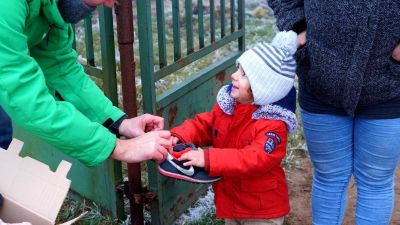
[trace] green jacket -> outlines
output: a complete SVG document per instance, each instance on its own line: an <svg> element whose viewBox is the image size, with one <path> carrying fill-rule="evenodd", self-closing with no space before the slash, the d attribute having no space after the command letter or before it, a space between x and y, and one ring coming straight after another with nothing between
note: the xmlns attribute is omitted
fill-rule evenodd
<svg viewBox="0 0 400 225"><path fill-rule="evenodd" d="M64 22L58 10L56 0L14 0L12 1L0 1L0 104L17 124L71 156L78 159L90 167L96 165L107 159L115 147L116 137L101 125L109 118L115 121L125 113L113 106L103 93L86 74L77 60L77 53L72 49L73 35L73 30L71 25ZM57 101L52 94L55 90L60 93L64 101Z"/></svg>

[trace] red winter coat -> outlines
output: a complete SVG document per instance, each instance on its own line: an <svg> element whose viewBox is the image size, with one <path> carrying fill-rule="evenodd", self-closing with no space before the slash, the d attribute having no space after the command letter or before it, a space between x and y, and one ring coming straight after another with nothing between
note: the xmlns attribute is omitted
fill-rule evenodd
<svg viewBox="0 0 400 225"><path fill-rule="evenodd" d="M279 120L257 119L252 119L252 114L258 107L250 104L238 104L234 106L234 110L232 115L225 114L217 103L212 111L196 115L194 119L185 121L182 125L171 130L172 134L178 137L182 142L192 142L199 147L208 146L214 146L205 151L206 166L210 176L222 176L221 180L213 184L213 189L215 194L216 216L220 218L277 218L288 214L290 209L289 205L288 190L284 172L281 166L281 160L285 157L287 140L287 131L285 123Z"/></svg>

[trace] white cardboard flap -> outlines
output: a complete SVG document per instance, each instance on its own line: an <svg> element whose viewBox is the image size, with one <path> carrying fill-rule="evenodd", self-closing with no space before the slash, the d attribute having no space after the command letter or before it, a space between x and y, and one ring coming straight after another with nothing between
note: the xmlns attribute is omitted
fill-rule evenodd
<svg viewBox="0 0 400 225"><path fill-rule="evenodd" d="M55 172L51 171L48 165L29 157L19 157L23 144L23 142L13 138L8 150L0 150L0 192L9 203L12 209L7 208L6 204L1 208L6 208L0 211L0 217L7 219L7 215L1 213L7 211L21 211L25 210L27 218L19 218L25 221L31 221L28 219L36 219L31 215L36 215L37 218L42 218L54 225L58 213L68 192L71 181L66 178L67 174L71 167L70 163L66 161L62 161Z"/></svg>
<svg viewBox="0 0 400 225"><path fill-rule="evenodd" d="M71 167L71 163L68 162L64 160L62 160L56 170L56 173L61 177L66 177Z"/></svg>
<svg viewBox="0 0 400 225"><path fill-rule="evenodd" d="M9 152L16 155L20 155L19 154L21 151L24 143L21 141L17 139L13 138L12 141L9 146L8 149Z"/></svg>

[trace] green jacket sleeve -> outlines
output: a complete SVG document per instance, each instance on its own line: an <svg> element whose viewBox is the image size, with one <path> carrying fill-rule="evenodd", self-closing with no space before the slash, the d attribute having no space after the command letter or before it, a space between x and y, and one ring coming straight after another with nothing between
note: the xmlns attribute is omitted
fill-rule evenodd
<svg viewBox="0 0 400 225"><path fill-rule="evenodd" d="M105 114L109 113L116 117L121 113L109 106L102 110L95 116L90 106L86 106L88 99L79 99L78 94L69 94L68 101L56 101L49 91L43 71L37 62L29 55L28 42L28 37L24 34L25 22L28 12L26 1L17 0L12 4L0 2L0 104L17 124L66 153L78 159L89 166L97 165L107 159L115 145L116 137L99 123L101 119L106 117ZM74 68L65 73L59 72L57 76L64 75L62 79L72 81L76 87L62 88L64 92L70 91L74 92L78 89L88 89L93 91L82 90L85 94L93 94L92 102L97 97L96 101L103 106L108 105L104 97L94 90L94 86L84 77L82 72L69 76L74 71L78 71L78 64ZM60 52L54 52L53 56L59 60L58 55L64 55L65 48L60 48ZM53 84L55 79L49 77L48 84L57 87L62 84ZM66 66L62 69L67 69L72 63L72 59L65 60ZM66 44L59 35L61 45ZM81 111L87 113L86 117Z"/></svg>
<svg viewBox="0 0 400 225"><path fill-rule="evenodd" d="M63 99L71 103L81 112L94 122L103 123L109 118L115 121L121 117L124 113L116 107L113 106L111 102L88 76L84 71L82 66L77 60L77 53L72 49L73 35L73 31L72 26L67 23L62 26L58 26L52 27L40 44L30 49L31 55L38 63L45 76L48 87L60 93Z"/></svg>

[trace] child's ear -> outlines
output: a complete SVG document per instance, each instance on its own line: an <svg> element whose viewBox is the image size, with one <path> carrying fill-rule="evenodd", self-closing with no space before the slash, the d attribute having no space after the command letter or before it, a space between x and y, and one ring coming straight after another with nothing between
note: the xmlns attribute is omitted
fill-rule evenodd
<svg viewBox="0 0 400 225"><path fill-rule="evenodd" d="M249 91L247 91L251 98L251 101L254 102L254 98L253 93L251 87L249 87L248 90Z"/></svg>

